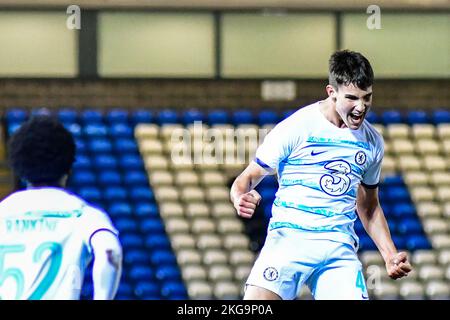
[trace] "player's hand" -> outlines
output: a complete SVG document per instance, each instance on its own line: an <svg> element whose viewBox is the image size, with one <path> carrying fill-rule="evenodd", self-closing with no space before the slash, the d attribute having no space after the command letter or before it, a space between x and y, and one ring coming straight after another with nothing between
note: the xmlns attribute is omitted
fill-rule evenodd
<svg viewBox="0 0 450 320"><path fill-rule="evenodd" d="M386 262L386 267L389 277L393 279L398 279L408 275L408 274L412 269L412 267L408 260L407 254L404 252L400 252L394 254L389 257L388 258Z"/></svg>
<svg viewBox="0 0 450 320"><path fill-rule="evenodd" d="M235 200L234 205L238 215L244 218L251 218L253 215L257 206L261 200L261 197L259 193L255 190L251 190L251 191L241 195Z"/></svg>

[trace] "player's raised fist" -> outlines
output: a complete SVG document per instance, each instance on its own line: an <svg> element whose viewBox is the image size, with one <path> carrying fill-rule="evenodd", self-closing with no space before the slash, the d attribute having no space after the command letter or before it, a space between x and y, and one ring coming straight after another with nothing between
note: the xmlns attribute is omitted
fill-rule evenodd
<svg viewBox="0 0 450 320"><path fill-rule="evenodd" d="M412 269L412 268L408 260L407 254L404 252L399 252L389 257L386 263L386 267L388 274L390 278L395 279L401 278L408 275L408 274Z"/></svg>
<svg viewBox="0 0 450 320"><path fill-rule="evenodd" d="M234 203L234 206L237 211L238 215L244 218L251 218L253 215L257 205L258 205L261 200L261 196L260 195L257 191L253 190L250 190L252 191L243 194L236 199Z"/></svg>

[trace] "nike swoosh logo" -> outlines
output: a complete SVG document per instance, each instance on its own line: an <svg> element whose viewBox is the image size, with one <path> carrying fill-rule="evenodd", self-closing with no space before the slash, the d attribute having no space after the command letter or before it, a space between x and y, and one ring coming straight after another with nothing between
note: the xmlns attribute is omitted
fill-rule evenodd
<svg viewBox="0 0 450 320"><path fill-rule="evenodd" d="M311 156L314 156L327 152L327 151L316 152L312 151L311 152Z"/></svg>
<svg viewBox="0 0 450 320"><path fill-rule="evenodd" d="M364 296L364 294L362 294L362 299L366 300L370 298L368 296Z"/></svg>

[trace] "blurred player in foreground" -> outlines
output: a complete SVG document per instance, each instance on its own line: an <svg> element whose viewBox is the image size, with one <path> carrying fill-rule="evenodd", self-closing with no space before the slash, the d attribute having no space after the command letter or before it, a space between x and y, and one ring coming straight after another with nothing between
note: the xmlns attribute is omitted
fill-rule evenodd
<svg viewBox="0 0 450 320"><path fill-rule="evenodd" d="M117 232L106 213L93 207L78 197L67 192L64 188L75 158L76 147L72 135L59 123L53 118L48 116L35 116L25 123L14 133L9 142L8 150L10 163L16 175L27 184L27 189L13 193L0 203L0 299L28 299L32 300L47 299L70 300L79 298L85 270L90 260L94 256L92 277L94 286L94 299L113 299L116 293L121 275L122 261L122 251Z"/></svg>
<svg viewBox="0 0 450 320"><path fill-rule="evenodd" d="M262 197L253 189L267 175L277 173L279 186L272 208L272 217L269 224L266 241L247 281L244 299L296 299L302 284L308 285L315 299L369 299L361 265L357 255L358 241L353 226L358 214L366 230L377 246L385 262L388 275L394 279L406 276L411 269L406 252L398 252L392 240L378 196L378 187L384 150L382 136L364 119L372 104L373 71L368 60L359 53L343 50L332 54L329 63L329 83L326 87L328 98L302 108L276 126L267 136L256 152L256 158L234 181L229 195L240 217L251 218Z"/></svg>

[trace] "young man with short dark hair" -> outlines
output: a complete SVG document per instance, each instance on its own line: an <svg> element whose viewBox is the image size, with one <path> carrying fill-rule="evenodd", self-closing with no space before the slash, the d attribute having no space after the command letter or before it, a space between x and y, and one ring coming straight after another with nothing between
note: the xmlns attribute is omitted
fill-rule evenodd
<svg viewBox="0 0 450 320"><path fill-rule="evenodd" d="M358 238L352 226L358 215L367 231L377 246L385 262L388 274L393 280L405 276L412 270L405 252L398 252L392 240L378 197L378 187L384 150L382 136L364 119L372 104L373 70L368 60L360 53L344 50L333 53L329 62L329 83L326 87L328 98L300 109L280 123L268 134L256 153L256 158L235 180L229 193L239 216L250 219L262 197L253 189L267 175L277 173L279 186L272 208L272 216L269 223L266 241L247 281L244 299L296 299L302 284L308 285L315 299L369 299L361 265L357 255Z"/></svg>

